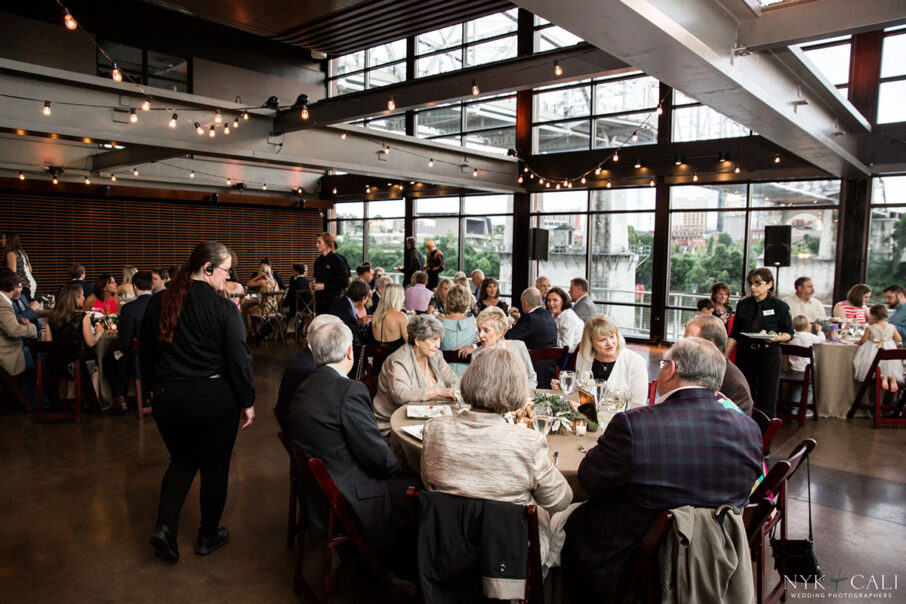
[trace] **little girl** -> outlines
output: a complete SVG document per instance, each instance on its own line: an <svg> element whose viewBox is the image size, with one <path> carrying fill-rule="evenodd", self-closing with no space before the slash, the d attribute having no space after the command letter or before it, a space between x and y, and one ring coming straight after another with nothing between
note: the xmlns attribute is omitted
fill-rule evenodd
<svg viewBox="0 0 906 604"><path fill-rule="evenodd" d="M859 381L865 381L869 369L879 349L891 349L896 348L896 343L901 342L902 338L895 328L887 323L888 312L884 305L878 304L871 307L869 311L869 325L860 341L860 346L855 355L854 360L855 378ZM898 389L898 380L902 380L904 376L902 361L892 360L880 362L882 388L895 393Z"/></svg>

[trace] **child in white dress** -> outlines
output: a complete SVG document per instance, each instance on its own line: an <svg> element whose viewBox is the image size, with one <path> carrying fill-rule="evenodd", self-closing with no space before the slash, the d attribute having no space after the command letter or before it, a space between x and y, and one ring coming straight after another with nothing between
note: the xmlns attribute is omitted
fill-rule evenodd
<svg viewBox="0 0 906 604"><path fill-rule="evenodd" d="M809 348L818 343L822 343L826 341L826 337L822 330L821 325L817 325L817 334L811 333L811 324L806 316L802 315L797 315L793 320L793 326L795 333L789 344ZM797 357L789 356L790 370L798 372L804 372L806 367L811 363L810 359L802 357Z"/></svg>
<svg viewBox="0 0 906 604"><path fill-rule="evenodd" d="M871 307L869 311L869 325L859 343L860 347L855 354L854 360L855 378L859 381L865 381L869 369L879 349L894 349L902 339L896 329L886 321L888 314L887 309L884 305L878 304ZM898 389L898 381L904 378L903 362L895 360L889 360L880 362L882 388L895 393Z"/></svg>

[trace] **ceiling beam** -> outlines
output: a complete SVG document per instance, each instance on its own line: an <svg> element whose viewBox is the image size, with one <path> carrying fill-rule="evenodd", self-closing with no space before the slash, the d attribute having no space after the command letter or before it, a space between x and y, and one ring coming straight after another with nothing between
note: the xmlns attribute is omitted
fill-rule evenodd
<svg viewBox="0 0 906 604"><path fill-rule="evenodd" d="M522 57L386 86L366 91L321 100L309 107L310 119L303 120L298 109L280 111L274 122L274 132L290 132L332 124L352 121L373 115L388 115L404 110L421 108L444 102L478 98L504 93L581 80L629 69L626 63L588 44L581 44L576 46L526 57ZM563 76L554 76L554 65L558 61L564 70ZM387 101L392 95L397 108L392 112L387 109ZM471 92L473 83L477 83L481 93L476 97Z"/></svg>
<svg viewBox="0 0 906 604"><path fill-rule="evenodd" d="M107 171L112 172L124 167L145 164L184 155L173 149L133 146L123 149L113 150L91 156L91 170L95 172Z"/></svg>
<svg viewBox="0 0 906 604"><path fill-rule="evenodd" d="M524 0L523 7L552 21L605 51L759 133L775 143L835 176L865 176L870 170L855 156L857 132L845 128L837 115L811 94L789 70L769 55L735 56L734 51L738 21L711 0L568 0L553 5L545 0Z"/></svg>
<svg viewBox="0 0 906 604"><path fill-rule="evenodd" d="M752 51L757 51L799 44L849 34L857 34L906 23L906 0L873 0L869 2L859 2L857 8L851 0L813 0L787 5L780 5L763 9L760 18L745 20L739 24L738 44Z"/></svg>

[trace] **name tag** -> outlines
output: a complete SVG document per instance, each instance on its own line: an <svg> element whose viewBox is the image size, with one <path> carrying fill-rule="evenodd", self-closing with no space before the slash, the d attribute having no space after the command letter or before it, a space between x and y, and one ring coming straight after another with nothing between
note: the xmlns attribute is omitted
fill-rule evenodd
<svg viewBox="0 0 906 604"><path fill-rule="evenodd" d="M772 309L766 309L768 310L763 310L763 316L773 316L775 313L776 312Z"/></svg>

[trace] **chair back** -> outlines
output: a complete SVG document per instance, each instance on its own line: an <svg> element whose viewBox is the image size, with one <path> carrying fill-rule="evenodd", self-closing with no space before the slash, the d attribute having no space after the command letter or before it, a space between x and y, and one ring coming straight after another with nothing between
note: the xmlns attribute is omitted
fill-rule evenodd
<svg viewBox="0 0 906 604"><path fill-rule="evenodd" d="M787 460L779 461L773 465L771 469L762 481L750 496L750 501L756 501L763 498L776 496L781 486L792 476L815 447L817 442L813 439L806 439L794 448Z"/></svg>
<svg viewBox="0 0 906 604"><path fill-rule="evenodd" d="M396 347L382 345L365 345L361 347L361 353L360 362L362 367L360 379L365 380L377 376L378 372L375 367L379 369L382 365L384 360L399 348Z"/></svg>
<svg viewBox="0 0 906 604"><path fill-rule="evenodd" d="M379 377L372 377L363 381L369 392L370 396L373 402L378 390L378 385Z"/></svg>
<svg viewBox="0 0 906 604"><path fill-rule="evenodd" d="M471 361L472 355L467 356L464 358L459 357L459 354L457 350L448 350L442 351L443 357L445 362L449 364L454 363L458 363L469 364Z"/></svg>
<svg viewBox="0 0 906 604"><path fill-rule="evenodd" d="M548 348L541 348L529 350L529 355L532 362L552 360L556 362L556 368L554 374L555 379L561 370L565 365L569 352L568 347L550 347Z"/></svg>
<svg viewBox="0 0 906 604"><path fill-rule="evenodd" d="M55 395L55 388L48 389L52 400L56 399L56 404L72 403L72 411L49 411L39 405L36 409L36 420L40 422L47 420L71 420L79 425L81 421L81 409L83 401L83 380L88 380L88 386L85 391L86 404L100 409L100 405L95 391L88 378L89 374L81 342L75 341L48 341L44 342L31 342L27 344L36 363L36 380L37 400L43 400L44 382L61 383L73 383L75 388L75 399L63 399ZM45 374L43 365L45 361L56 361L61 364L75 363L74 376Z"/></svg>
<svg viewBox="0 0 906 604"><path fill-rule="evenodd" d="M782 426L783 422L780 418L769 418L765 413L758 409L753 408L751 417L758 425L761 431L763 438L763 455L767 455L770 450L771 443L779 430Z"/></svg>
<svg viewBox="0 0 906 604"><path fill-rule="evenodd" d="M654 405L657 395L657 379L655 379L650 382L648 392L648 405L650 406Z"/></svg>
<svg viewBox="0 0 906 604"><path fill-rule="evenodd" d="M660 602L661 586L659 574L658 550L673 526L674 516L671 511L667 510L661 512L655 517L642 541L631 556L620 585L610 602L621 603L632 597L636 586L640 584L645 584L645 602Z"/></svg>
<svg viewBox="0 0 906 604"><path fill-rule="evenodd" d="M765 523L773 512L776 506L769 498L762 498L756 501L750 501L743 509L743 521L750 546L755 545L762 535L762 530Z"/></svg>
<svg viewBox="0 0 906 604"><path fill-rule="evenodd" d="M807 358L811 360L812 356L812 349L813 348L784 343L780 344L782 355Z"/></svg>

